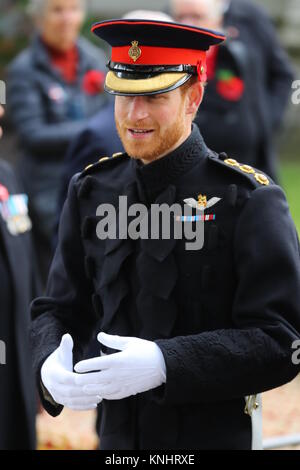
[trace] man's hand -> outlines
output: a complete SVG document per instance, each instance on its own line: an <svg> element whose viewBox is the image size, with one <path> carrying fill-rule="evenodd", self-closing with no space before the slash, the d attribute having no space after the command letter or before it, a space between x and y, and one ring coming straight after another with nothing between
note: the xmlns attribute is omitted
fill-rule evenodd
<svg viewBox="0 0 300 470"><path fill-rule="evenodd" d="M76 378L78 374L73 372L73 341L71 335L65 334L62 338L60 346L46 359L41 369L41 376L42 382L56 403L63 405L74 410L84 410L96 408L101 399L98 394L91 394L88 396L82 392L82 387L76 384Z"/></svg>
<svg viewBox="0 0 300 470"><path fill-rule="evenodd" d="M4 113L4 109L2 105L0 105L0 119L3 117ZM2 137L3 133L2 127L0 125L0 138Z"/></svg>
<svg viewBox="0 0 300 470"><path fill-rule="evenodd" d="M157 387L166 382L166 367L162 352L158 346L153 342L133 337L123 337L101 333L98 336L98 341L110 348L122 351L118 353L94 358L77 363L74 368L76 372L82 373L87 372L91 373L76 377L76 384L82 386L82 391L88 396L94 396L99 395L103 398L109 400L117 400L141 393Z"/></svg>

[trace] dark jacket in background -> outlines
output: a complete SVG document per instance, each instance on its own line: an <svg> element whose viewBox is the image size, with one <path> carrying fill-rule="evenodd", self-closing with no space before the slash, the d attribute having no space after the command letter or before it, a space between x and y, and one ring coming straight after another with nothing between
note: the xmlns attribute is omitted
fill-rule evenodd
<svg viewBox="0 0 300 470"><path fill-rule="evenodd" d="M77 78L73 83L66 83L59 71L52 66L47 50L38 36L36 36L30 47L20 54L9 67L7 80L8 84L8 106L9 116L19 137L22 154L26 158L22 162L32 161L37 164L62 160L69 144L86 126L86 119L96 113L107 100L105 93L94 95L87 94L83 89L82 81L85 74L91 70L105 71L105 57L102 51L81 37L78 41L79 59Z"/></svg>
<svg viewBox="0 0 300 470"><path fill-rule="evenodd" d="M246 90L240 102L226 102L216 91L215 83L208 85L203 102L196 120L208 145L216 151L224 151L240 161L251 164L270 175L273 179L277 180L277 167L276 156L274 152L274 139L277 131L283 121L284 114L291 91L291 85L293 78L293 73L289 60L280 43L273 25L269 17L261 7L247 0L232 0L225 15L225 27L228 31L228 39L221 48L221 67L232 71L245 81ZM249 146L245 138L245 130L249 122ZM230 31L237 37L230 38Z"/></svg>
<svg viewBox="0 0 300 470"><path fill-rule="evenodd" d="M34 257L30 230L16 236L11 234L4 219L0 215L0 269L1 273L0 294L1 299L0 328L0 340L6 342L6 365L0 365L0 449L35 449L35 441L36 391L34 383L29 341L29 329L30 319L29 306L31 301L40 291L37 276L37 271L34 266ZM6 187L11 195L23 193L12 170L7 164L0 160L0 184Z"/></svg>
<svg viewBox="0 0 300 470"><path fill-rule="evenodd" d="M84 168L90 164L105 156L111 156L115 153L119 152L123 152L123 146L120 140L116 129L114 117L114 101L111 100L94 116L90 119L84 131L81 132L78 137L73 140L67 152L64 162L63 174L59 202L59 208L58 213L60 214L62 207L67 195L68 186L71 179L76 173L83 171Z"/></svg>

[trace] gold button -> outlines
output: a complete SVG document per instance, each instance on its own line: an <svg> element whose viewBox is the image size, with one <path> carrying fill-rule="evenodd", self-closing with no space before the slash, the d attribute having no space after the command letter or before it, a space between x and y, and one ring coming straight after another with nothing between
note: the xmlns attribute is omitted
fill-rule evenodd
<svg viewBox="0 0 300 470"><path fill-rule="evenodd" d="M255 178L260 184L268 186L270 183L268 178L264 175L259 173L255 173Z"/></svg>
<svg viewBox="0 0 300 470"><path fill-rule="evenodd" d="M85 171L93 167L93 164L91 164L87 166L84 170Z"/></svg>
<svg viewBox="0 0 300 470"><path fill-rule="evenodd" d="M236 160L232 159L227 159L223 162L225 163L232 166L239 166L239 164Z"/></svg>
<svg viewBox="0 0 300 470"><path fill-rule="evenodd" d="M118 157L124 154L121 152L117 152L119 153L115 153L111 156L114 158Z"/></svg>
<svg viewBox="0 0 300 470"><path fill-rule="evenodd" d="M100 159L99 158L99 163L100 163L106 160L109 160L109 157L104 157Z"/></svg>
<svg viewBox="0 0 300 470"><path fill-rule="evenodd" d="M255 174L255 171L251 166L247 165L241 165L240 168L242 171L248 174Z"/></svg>

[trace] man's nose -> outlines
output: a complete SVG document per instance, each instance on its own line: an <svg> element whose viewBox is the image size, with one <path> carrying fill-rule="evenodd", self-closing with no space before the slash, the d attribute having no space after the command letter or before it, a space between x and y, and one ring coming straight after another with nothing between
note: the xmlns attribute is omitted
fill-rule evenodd
<svg viewBox="0 0 300 470"><path fill-rule="evenodd" d="M132 97L129 108L129 119L133 121L137 121L142 120L147 118L149 114L146 99L144 96L135 96L137 97Z"/></svg>
<svg viewBox="0 0 300 470"><path fill-rule="evenodd" d="M61 17L65 24L66 23L70 23L74 22L74 18L76 18L76 16L77 12L73 9L69 9L67 8L62 11Z"/></svg>

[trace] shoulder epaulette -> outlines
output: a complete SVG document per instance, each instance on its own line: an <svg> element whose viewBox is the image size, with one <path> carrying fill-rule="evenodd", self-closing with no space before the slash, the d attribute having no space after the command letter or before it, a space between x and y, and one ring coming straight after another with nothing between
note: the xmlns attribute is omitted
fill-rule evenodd
<svg viewBox="0 0 300 470"><path fill-rule="evenodd" d="M271 183L270 179L265 175L254 168L252 166L240 163L236 160L228 157L224 152L220 154L214 154L210 156L213 161L217 162L226 167L232 169L245 176L255 185L258 183L265 186L269 186Z"/></svg>
<svg viewBox="0 0 300 470"><path fill-rule="evenodd" d="M85 167L85 169L81 172L80 176L84 176L87 174L89 174L95 170L99 169L103 164L105 162L113 162L117 160L121 157L126 155L125 153L119 152L114 154L110 157L104 156L106 157L102 157L97 161Z"/></svg>

